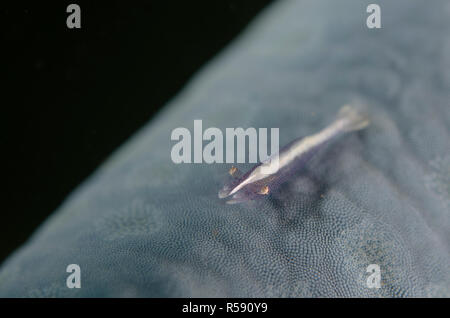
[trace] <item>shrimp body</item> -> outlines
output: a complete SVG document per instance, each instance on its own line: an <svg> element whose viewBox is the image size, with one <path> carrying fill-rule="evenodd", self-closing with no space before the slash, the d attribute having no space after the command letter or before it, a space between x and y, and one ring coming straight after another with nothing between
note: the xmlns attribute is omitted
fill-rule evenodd
<svg viewBox="0 0 450 318"><path fill-rule="evenodd" d="M218 198L223 198L232 197L226 202L230 204L251 200L267 195L273 189L278 186L298 169L304 166L322 147L345 133L362 129L368 126L369 120L366 112L359 108L347 105L341 108L335 121L317 133L306 137L296 139L284 147L276 154L272 156L266 161L258 164L242 176L235 166L229 172L234 178L219 191Z"/></svg>

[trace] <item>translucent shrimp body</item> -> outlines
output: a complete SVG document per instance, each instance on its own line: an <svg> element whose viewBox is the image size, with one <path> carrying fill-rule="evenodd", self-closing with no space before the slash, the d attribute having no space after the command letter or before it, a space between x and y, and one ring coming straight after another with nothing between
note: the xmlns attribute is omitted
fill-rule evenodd
<svg viewBox="0 0 450 318"><path fill-rule="evenodd" d="M304 166L311 157L326 144L345 133L362 129L369 125L369 119L366 111L360 107L345 105L340 110L335 121L318 133L305 137L296 139L280 150L278 154L273 155L269 160L255 166L243 175L234 166L229 172L234 178L219 191L219 198L223 198L232 197L226 202L232 204L255 199L267 195L273 189L294 173L299 167Z"/></svg>

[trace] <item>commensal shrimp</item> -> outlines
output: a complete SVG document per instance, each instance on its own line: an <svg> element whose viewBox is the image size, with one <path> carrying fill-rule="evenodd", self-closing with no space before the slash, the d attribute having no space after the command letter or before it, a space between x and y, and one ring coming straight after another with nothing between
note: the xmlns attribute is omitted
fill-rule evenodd
<svg viewBox="0 0 450 318"><path fill-rule="evenodd" d="M363 129L369 125L369 119L366 111L360 107L345 105L340 110L335 121L325 128L317 133L306 137L295 139L284 147L276 154L272 155L268 160L258 164L248 171L247 173L243 174L234 166L229 170L232 180L226 184L218 193L219 198L231 198L225 203L232 204L252 200L266 196L296 171L307 163L313 156L319 150L325 145L346 133Z"/></svg>

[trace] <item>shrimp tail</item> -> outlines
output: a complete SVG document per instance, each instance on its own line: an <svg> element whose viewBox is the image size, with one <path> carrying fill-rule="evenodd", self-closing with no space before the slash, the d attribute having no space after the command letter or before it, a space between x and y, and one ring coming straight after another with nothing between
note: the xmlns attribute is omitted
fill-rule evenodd
<svg viewBox="0 0 450 318"><path fill-rule="evenodd" d="M343 131L348 132L359 130L367 127L370 122L367 109L361 105L355 106L357 105L344 105L340 110L337 117L338 120L342 120L344 123L343 127Z"/></svg>

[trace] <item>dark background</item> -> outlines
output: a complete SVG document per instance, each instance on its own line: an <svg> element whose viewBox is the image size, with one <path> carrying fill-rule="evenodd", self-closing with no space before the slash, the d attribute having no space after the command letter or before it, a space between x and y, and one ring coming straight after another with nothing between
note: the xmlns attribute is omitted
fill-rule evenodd
<svg viewBox="0 0 450 318"><path fill-rule="evenodd" d="M145 2L131 1L34 1L0 5L1 41L2 54L6 53L1 62L2 70L1 127L2 195L0 237L0 263L16 248L23 243L42 221L59 206L67 195L99 166L103 160L155 114L167 101L177 93L194 73L237 35L261 9L272 2L268 0L150 1ZM68 29L66 25L66 6L75 2L81 6L81 29Z"/></svg>

